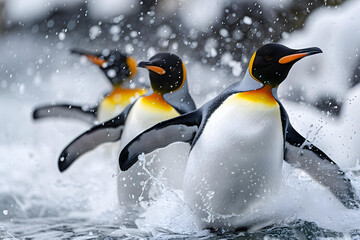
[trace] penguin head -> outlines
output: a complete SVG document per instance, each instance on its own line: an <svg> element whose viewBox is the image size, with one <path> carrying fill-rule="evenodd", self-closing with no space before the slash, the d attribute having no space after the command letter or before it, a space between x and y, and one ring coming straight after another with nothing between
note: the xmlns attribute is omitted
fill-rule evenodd
<svg viewBox="0 0 360 240"><path fill-rule="evenodd" d="M143 61L138 64L138 68L139 67L145 68L149 70L149 75L152 89L156 92L163 94L172 92L177 90L181 88L186 80L186 71L185 66L181 59L177 55L170 53L160 53L151 57L149 61Z"/></svg>
<svg viewBox="0 0 360 240"><path fill-rule="evenodd" d="M269 85L275 87L279 85L282 81L284 81L294 63L307 56L322 53L322 50L316 47L300 49L291 49L283 45L277 44L267 44L259 48L253 55L249 63L249 72L252 77L265 85Z"/></svg>
<svg viewBox="0 0 360 240"><path fill-rule="evenodd" d="M136 64L136 60L133 58L124 54L123 54L116 50L107 51L103 51L102 54L95 54L80 50L75 50L75 49L70 52L85 56L93 63L99 66L114 87L120 85L125 81L131 79L136 73L137 69Z"/></svg>

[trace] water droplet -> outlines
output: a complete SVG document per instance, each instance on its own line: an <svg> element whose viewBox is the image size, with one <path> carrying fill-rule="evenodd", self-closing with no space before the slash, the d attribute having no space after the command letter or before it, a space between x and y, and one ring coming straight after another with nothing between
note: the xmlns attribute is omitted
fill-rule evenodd
<svg viewBox="0 0 360 240"><path fill-rule="evenodd" d="M65 40L66 36L67 35L63 32L60 32L58 36L60 41L61 41Z"/></svg>

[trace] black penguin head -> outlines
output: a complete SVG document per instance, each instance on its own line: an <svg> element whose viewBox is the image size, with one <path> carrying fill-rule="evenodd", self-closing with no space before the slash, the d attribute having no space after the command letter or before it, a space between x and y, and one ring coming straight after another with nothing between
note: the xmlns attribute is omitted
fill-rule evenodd
<svg viewBox="0 0 360 240"><path fill-rule="evenodd" d="M76 53L87 57L91 62L99 66L106 76L114 86L121 85L124 81L128 80L134 76L137 70L136 63L135 59L131 57L121 53L117 50L107 51L103 50L102 54L95 54L80 50L72 50L71 53Z"/></svg>
<svg viewBox="0 0 360 240"><path fill-rule="evenodd" d="M315 54L322 53L321 49L315 47L295 50L279 44L266 44L257 50L253 55L250 61L249 66L249 71L251 76L258 81L266 85L274 87L278 86L281 82L285 80L293 64L304 57L309 56Z"/></svg>
<svg viewBox="0 0 360 240"><path fill-rule="evenodd" d="M149 70L149 75L152 89L157 92L161 94L169 93L177 90L181 88L186 80L186 71L185 66L181 59L177 55L170 53L160 53L155 55L148 61L143 61L138 64L138 68L139 67L145 68Z"/></svg>

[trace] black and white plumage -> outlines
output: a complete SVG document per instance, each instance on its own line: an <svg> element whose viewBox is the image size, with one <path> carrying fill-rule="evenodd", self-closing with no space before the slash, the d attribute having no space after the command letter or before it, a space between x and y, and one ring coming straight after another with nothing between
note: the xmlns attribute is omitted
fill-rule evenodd
<svg viewBox="0 0 360 240"><path fill-rule="evenodd" d="M277 96L277 86L285 79L293 64L304 57L322 52L317 48L312 48L296 50L277 44L268 44L259 49L250 60L249 67L243 80L231 86L218 96L198 109L173 119L162 122L146 130L131 141L122 151L119 158L120 168L124 171L130 168L138 159L138 154L151 152L175 142L185 142L190 144L191 148L185 174L183 187L185 200L193 209L200 227L225 228L251 227L246 225L238 225L238 220L241 215L262 201L266 201L271 194L276 192L279 186L283 159L294 167L300 168L306 172L315 180L326 187L348 208L359 208L359 199L350 181L335 163L322 151L310 143L293 128L285 110Z"/></svg>
<svg viewBox="0 0 360 240"><path fill-rule="evenodd" d="M152 89L145 95L139 98L133 103L127 106L121 114L114 118L90 129L75 139L64 149L59 158L58 165L61 172L65 171L69 167L80 157L103 143L122 141L116 147L121 149L138 134L157 123L180 115L196 109L195 104L188 91L188 89L185 65L177 55L168 53L159 53L147 61L140 62L139 66L149 70L150 80ZM186 163L186 156L190 146L183 144L177 144L157 153L153 164L147 166L152 174L163 177L171 188L181 188L184 171ZM150 178L150 182L146 187L132 182L149 182L150 177L141 166L135 166L137 167L126 173L120 173L118 177L118 184L119 200L121 204L129 205L133 205L139 202L139 198L149 199L149 192L152 184ZM165 160L170 157L177 163L175 165L171 162Z"/></svg>

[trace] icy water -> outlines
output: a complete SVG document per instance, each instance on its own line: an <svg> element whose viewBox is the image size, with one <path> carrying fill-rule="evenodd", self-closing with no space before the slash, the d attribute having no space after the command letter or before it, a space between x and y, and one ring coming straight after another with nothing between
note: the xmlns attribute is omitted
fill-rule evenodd
<svg viewBox="0 0 360 240"><path fill-rule="evenodd" d="M182 201L182 192L174 192L163 186L163 196L149 205L143 205L141 213L124 213L117 203L115 181L117 172L113 170L113 155L105 149L99 149L85 157L64 174L57 173L56 164L57 156L71 134L86 127L79 123L65 123L61 121L35 123L25 117L30 114L28 108L16 107L20 121L14 120L13 124L20 123L24 125L18 135L25 138L11 144L2 145L0 152L3 163L0 172L1 176L0 181L1 188L0 197L0 239L153 239L319 239L360 239L360 211L346 209L327 191L301 172L284 165L283 174L283 185L278 196L266 205L246 216L256 222L257 218L268 218L275 222L263 230L256 226L248 232L231 232L217 233L197 228L192 217L192 210ZM357 190L360 186L360 178L348 172ZM7 106L14 108L20 104L8 101ZM25 139L29 134L32 139Z"/></svg>
<svg viewBox="0 0 360 240"><path fill-rule="evenodd" d="M316 224L299 220L291 223L278 226L274 226L254 232L215 233L210 233L209 231L205 231L195 234L184 234L171 232L163 229L155 229L158 231L156 235L146 232L144 232L130 225L124 225L111 222L104 222L92 220L75 218L37 218L29 220L15 220L10 224L0 224L0 239L70 239L84 240L89 239L142 239L146 238L159 239L248 239L317 239L321 238L338 239L358 239L360 230L353 230L350 234L345 234L325 229L319 228Z"/></svg>
<svg viewBox="0 0 360 240"><path fill-rule="evenodd" d="M148 205L143 205L140 213L126 212L108 200L112 197L111 189L98 189L99 185L105 183L104 179L96 181L94 177L84 173L88 177L91 184L84 182L71 183L66 181L56 180L57 184L52 184L53 179L49 178L48 183L30 187L26 186L15 185L17 189L12 188L2 189L1 201L0 205L3 209L0 224L0 239L360 239L359 215L358 211L345 209L324 189L303 174L292 170L289 166L285 166L283 186L279 195L265 206L257 211L252 212L248 217L254 219L268 216L276 222L262 229L257 226L247 232L240 231L234 232L213 232L209 230L201 230L196 227L192 217L191 209L182 201L181 192L174 192L164 187L162 197ZM350 174L355 184L359 188L359 179ZM23 185L27 185L26 181L21 181ZM56 193L50 193L56 189Z"/></svg>

